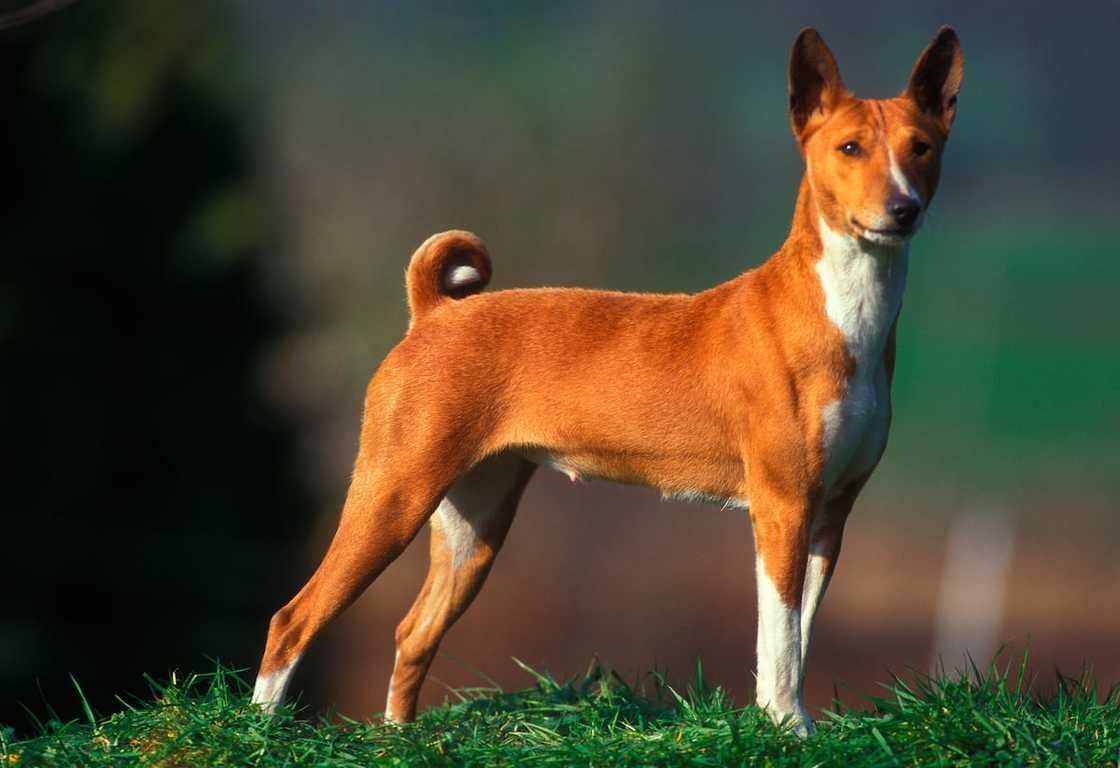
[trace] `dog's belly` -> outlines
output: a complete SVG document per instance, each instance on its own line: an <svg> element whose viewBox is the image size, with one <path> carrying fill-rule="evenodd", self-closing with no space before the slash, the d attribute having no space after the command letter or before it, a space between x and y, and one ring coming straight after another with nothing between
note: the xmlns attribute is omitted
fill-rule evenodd
<svg viewBox="0 0 1120 768"><path fill-rule="evenodd" d="M601 452L552 450L544 448L527 448L516 451L519 455L541 466L552 468L574 481L600 479L655 488L666 498L687 501L698 501L744 509L749 505L743 494L745 479L740 458L735 454L722 455L686 456L664 455L649 452L605 451Z"/></svg>
<svg viewBox="0 0 1120 768"><path fill-rule="evenodd" d="M632 364L617 369L600 363L597 355L585 360L587 352L567 352L573 363L560 374L536 379L548 384L526 385L506 394L509 414L495 431L496 450L513 449L536 464L556 469L573 479L601 479L650 487L667 496L726 499L746 496L746 472L743 455L740 411L712 396L702 364L690 365L685 350L678 354L678 365L660 369L631 352ZM543 361L535 362L533 372L546 369Z"/></svg>

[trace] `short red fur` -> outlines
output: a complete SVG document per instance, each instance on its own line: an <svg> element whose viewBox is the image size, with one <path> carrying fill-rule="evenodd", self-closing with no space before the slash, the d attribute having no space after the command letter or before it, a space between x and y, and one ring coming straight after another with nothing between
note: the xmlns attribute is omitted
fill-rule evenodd
<svg viewBox="0 0 1120 768"><path fill-rule="evenodd" d="M799 34L790 61L790 116L806 166L788 239L762 266L696 295L637 294L573 289L529 289L479 293L490 277L490 258L480 239L456 230L431 237L413 255L406 277L412 320L406 336L387 356L368 385L358 456L337 533L316 573L271 622L255 700L271 706L281 697L292 667L318 632L353 601L432 519L431 566L422 591L396 633L397 655L386 715L402 722L414 718L419 689L443 635L477 594L505 537L522 491L538 463L572 474L651 486L667 494L707 497L749 505L760 563L785 609L814 612L824 587L803 607L807 560L817 553L825 587L837 560L845 519L877 459L833 488L822 486L829 455L825 410L845 397L861 365L842 328L830 316L820 266L829 234L859 248L902 248L911 233L898 226L898 171L923 211L937 187L941 154L955 114L962 62L956 34L944 27L921 55L903 95L887 100L859 100L844 88L831 53L813 29ZM874 362L892 376L897 314L889 318ZM774 716L799 716L792 703L772 705ZM283 675L279 695L266 681Z"/></svg>

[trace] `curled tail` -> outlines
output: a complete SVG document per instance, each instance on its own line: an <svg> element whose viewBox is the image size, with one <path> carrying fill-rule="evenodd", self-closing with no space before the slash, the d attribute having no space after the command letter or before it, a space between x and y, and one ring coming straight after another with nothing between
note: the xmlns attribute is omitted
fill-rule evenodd
<svg viewBox="0 0 1120 768"><path fill-rule="evenodd" d="M469 231L452 230L431 236L413 254L406 272L407 295L413 323L444 301L460 299L483 290L489 282L492 273L490 257L485 246L479 238Z"/></svg>

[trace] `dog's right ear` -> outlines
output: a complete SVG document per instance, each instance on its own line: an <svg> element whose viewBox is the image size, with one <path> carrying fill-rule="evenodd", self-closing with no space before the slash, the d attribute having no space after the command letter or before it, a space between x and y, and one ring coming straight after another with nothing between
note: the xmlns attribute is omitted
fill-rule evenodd
<svg viewBox="0 0 1120 768"><path fill-rule="evenodd" d="M818 120L828 115L847 95L835 60L830 50L814 28L803 28L795 40L791 51L789 69L789 107L791 123L794 134L801 143L805 140Z"/></svg>

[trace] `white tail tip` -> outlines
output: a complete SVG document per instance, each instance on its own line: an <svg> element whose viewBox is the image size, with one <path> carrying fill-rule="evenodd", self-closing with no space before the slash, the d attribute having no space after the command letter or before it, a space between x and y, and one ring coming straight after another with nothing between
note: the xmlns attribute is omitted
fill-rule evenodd
<svg viewBox="0 0 1120 768"><path fill-rule="evenodd" d="M470 265L459 265L449 270L444 277L444 286L445 290L459 289L482 281L482 276L478 269Z"/></svg>

